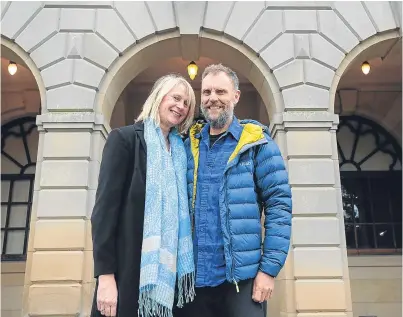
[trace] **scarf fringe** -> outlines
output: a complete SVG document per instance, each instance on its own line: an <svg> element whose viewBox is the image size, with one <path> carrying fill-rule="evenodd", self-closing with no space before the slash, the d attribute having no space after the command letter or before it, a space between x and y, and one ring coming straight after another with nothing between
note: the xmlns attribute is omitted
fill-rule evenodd
<svg viewBox="0 0 403 317"><path fill-rule="evenodd" d="M160 304L150 297L150 292L152 291L145 291L140 293L139 298L139 308L138 312L139 316L146 317L173 317L173 315L172 308L169 308Z"/></svg>
<svg viewBox="0 0 403 317"><path fill-rule="evenodd" d="M195 273L194 271L192 272L187 274L180 278L178 282L178 300L177 307L182 308L184 304L184 303L188 303L194 300L195 295Z"/></svg>

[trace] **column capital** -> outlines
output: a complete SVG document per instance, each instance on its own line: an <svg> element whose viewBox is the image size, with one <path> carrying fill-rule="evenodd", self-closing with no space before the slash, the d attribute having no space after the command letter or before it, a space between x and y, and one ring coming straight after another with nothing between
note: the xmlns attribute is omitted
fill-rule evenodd
<svg viewBox="0 0 403 317"><path fill-rule="evenodd" d="M90 132L95 131L100 131L106 138L112 128L109 125L106 121L103 114L100 114L92 112L47 112L36 117L36 123L39 131L52 131L50 130L58 131L65 130L70 131L74 130L81 131L85 130Z"/></svg>
<svg viewBox="0 0 403 317"><path fill-rule="evenodd" d="M339 123L339 115L326 111L308 111L289 111L275 114L270 121L270 129L273 139L278 131L301 130L336 130Z"/></svg>

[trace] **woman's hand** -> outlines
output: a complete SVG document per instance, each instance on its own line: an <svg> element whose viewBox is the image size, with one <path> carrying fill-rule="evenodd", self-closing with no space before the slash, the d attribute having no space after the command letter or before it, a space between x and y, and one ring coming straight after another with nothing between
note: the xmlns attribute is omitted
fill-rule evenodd
<svg viewBox="0 0 403 317"><path fill-rule="evenodd" d="M98 278L97 301L97 308L101 313L103 315L108 317L112 317L116 316L117 304L117 299L118 295L116 283L115 279L114 274L109 274L105 275L100 275Z"/></svg>

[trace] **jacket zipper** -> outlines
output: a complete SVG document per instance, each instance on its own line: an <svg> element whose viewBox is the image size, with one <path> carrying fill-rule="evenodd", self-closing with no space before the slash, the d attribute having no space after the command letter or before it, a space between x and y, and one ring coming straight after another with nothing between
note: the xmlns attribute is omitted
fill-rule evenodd
<svg viewBox="0 0 403 317"><path fill-rule="evenodd" d="M227 215L226 223L230 242L229 245L231 261L231 267L230 276L232 279L235 285L237 293L239 293L239 286L234 276L233 275L234 269L235 271L234 264L232 253L232 242L229 225L229 215ZM253 146L250 146L242 150L237 154L240 155L247 150ZM227 199L225 199L225 206L228 211L228 206ZM227 164L227 167L224 173L225 174L232 165L228 166ZM225 190L226 192L226 197L228 196L227 193L227 186ZM258 144L261 144L261 142L258 142ZM255 145L254 143L253 147Z"/></svg>

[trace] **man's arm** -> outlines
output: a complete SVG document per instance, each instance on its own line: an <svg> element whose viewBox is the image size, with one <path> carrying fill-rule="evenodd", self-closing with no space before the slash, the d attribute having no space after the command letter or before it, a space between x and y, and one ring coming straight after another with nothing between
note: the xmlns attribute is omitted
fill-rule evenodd
<svg viewBox="0 0 403 317"><path fill-rule="evenodd" d="M291 191L288 180L288 174L280 151L277 145L270 137L267 144L261 145L255 158L255 175L257 184L258 194L264 208L265 218L265 235L262 255L259 270L273 277L277 276L284 264L288 253L290 243L292 210Z"/></svg>

